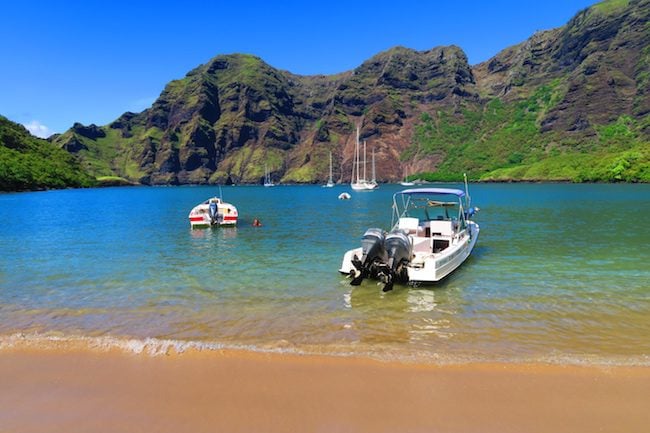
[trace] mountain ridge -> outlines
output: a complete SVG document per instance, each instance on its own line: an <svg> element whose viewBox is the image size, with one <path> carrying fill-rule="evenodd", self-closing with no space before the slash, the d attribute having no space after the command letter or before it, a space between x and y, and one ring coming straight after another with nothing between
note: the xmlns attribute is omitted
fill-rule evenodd
<svg viewBox="0 0 650 433"><path fill-rule="evenodd" d="M97 185L95 179L86 173L71 154L53 145L45 140L32 136L26 128L0 115L0 191L14 191L37 190L71 187L87 187Z"/></svg>
<svg viewBox="0 0 650 433"><path fill-rule="evenodd" d="M608 0L579 12L564 27L540 32L472 67L458 46L436 47L422 51L397 46L377 54L352 70L333 75L299 75L274 68L256 56L245 54L219 55L168 84L151 107L139 113L126 113L106 126L77 125L50 141L78 156L88 171L99 176L117 176L144 184L260 183L267 165L275 181L305 183L325 181L329 151L334 154L336 180L346 182L350 177L356 125L361 125L361 135L377 153L377 172L381 181L398 181L406 170L423 179L440 180L454 178L466 171L484 180L650 181L648 166L650 95L649 0Z"/></svg>

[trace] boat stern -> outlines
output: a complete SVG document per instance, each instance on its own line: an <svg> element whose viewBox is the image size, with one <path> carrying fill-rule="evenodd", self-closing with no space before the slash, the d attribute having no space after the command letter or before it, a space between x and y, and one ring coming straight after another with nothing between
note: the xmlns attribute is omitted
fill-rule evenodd
<svg viewBox="0 0 650 433"><path fill-rule="evenodd" d="M238 216L237 208L231 204L222 202L220 199L211 199L194 207L191 211L188 216L190 223L192 229L226 226L234 226L237 224ZM210 207L211 204L216 206L216 218L212 219Z"/></svg>
<svg viewBox="0 0 650 433"><path fill-rule="evenodd" d="M339 272L343 274L349 275L351 271L355 269L353 263L352 265L352 260L354 256L361 257L362 253L362 248L360 247L358 248L352 249L348 251L344 254L341 266Z"/></svg>

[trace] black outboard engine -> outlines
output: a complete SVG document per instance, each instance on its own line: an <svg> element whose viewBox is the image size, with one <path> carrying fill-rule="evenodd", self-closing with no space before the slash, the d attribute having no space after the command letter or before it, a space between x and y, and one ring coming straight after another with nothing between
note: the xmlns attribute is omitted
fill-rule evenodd
<svg viewBox="0 0 650 433"><path fill-rule="evenodd" d="M209 206L209 213L211 221L211 224L214 225L217 221L218 214L218 210L217 203L214 201L210 201Z"/></svg>
<svg viewBox="0 0 650 433"><path fill-rule="evenodd" d="M412 248L411 243L407 235L398 230L390 233L386 236L385 243L385 247L388 258L384 265L379 267L377 271L378 277L384 284L383 291L386 292L392 290L395 280L405 283L408 282L408 274L406 266L410 261L412 253Z"/></svg>
<svg viewBox="0 0 650 433"><path fill-rule="evenodd" d="M359 258L355 255L352 260L354 268L349 275L352 277L351 285L360 285L363 279L369 276L373 276L376 272L377 266L386 262L386 252L384 246L385 235L382 229L376 228L368 228L361 240L362 252L362 258Z"/></svg>

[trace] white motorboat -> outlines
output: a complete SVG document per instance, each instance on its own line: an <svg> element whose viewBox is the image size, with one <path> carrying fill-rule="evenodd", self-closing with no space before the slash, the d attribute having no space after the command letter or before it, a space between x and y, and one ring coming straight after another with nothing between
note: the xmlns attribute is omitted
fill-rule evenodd
<svg viewBox="0 0 650 433"><path fill-rule="evenodd" d="M471 219L478 209L470 206L469 194L458 189L436 188L416 188L400 191L393 196L393 209L392 228L389 233L377 228L369 228L361 239L361 247L347 251L344 255L341 267L339 271L352 277L351 285L358 285L366 277L379 279L384 285L383 291L392 290L394 282L409 283L434 283L446 277L461 265L473 250L479 235L479 225Z"/></svg>
<svg viewBox="0 0 650 433"><path fill-rule="evenodd" d="M223 202L222 198L214 197L199 204L192 209L189 215L190 224L192 229L197 228L204 228L222 226L233 226L237 224L238 214L236 207L229 203Z"/></svg>
<svg viewBox="0 0 650 433"><path fill-rule="evenodd" d="M372 166L373 178L370 182L366 178L366 143L364 140L363 161L363 176L361 173L360 149L359 136L359 127L357 127L356 135L355 152L353 163L353 169L351 177L351 188L356 191L372 191L378 187L375 174L374 151L373 152Z"/></svg>

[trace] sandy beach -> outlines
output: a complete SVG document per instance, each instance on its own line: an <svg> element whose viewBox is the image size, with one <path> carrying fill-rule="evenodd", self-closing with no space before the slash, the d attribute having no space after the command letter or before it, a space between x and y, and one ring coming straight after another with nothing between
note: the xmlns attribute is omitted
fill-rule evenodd
<svg viewBox="0 0 650 433"><path fill-rule="evenodd" d="M650 369L646 367L593 367L509 364L476 364L445 366L390 363L364 359L271 354L230 351L196 352L163 356L75 349L52 349L17 348L0 351L0 432L252 432L627 432L646 432L650 423Z"/></svg>

